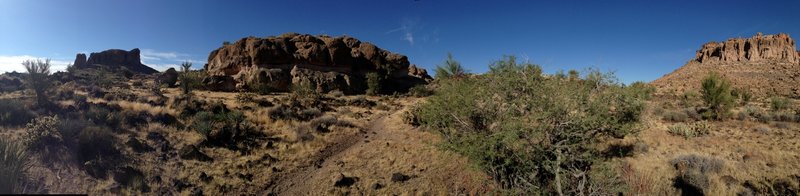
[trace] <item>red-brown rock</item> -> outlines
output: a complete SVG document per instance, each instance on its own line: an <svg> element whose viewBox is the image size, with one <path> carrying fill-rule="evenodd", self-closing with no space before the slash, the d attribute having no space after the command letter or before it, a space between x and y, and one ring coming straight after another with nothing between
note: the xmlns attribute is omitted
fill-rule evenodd
<svg viewBox="0 0 800 196"><path fill-rule="evenodd" d="M406 56L393 53L379 48L371 43L363 42L351 37L345 36L340 37L316 36L306 34L288 33L282 35L263 38L248 37L231 44L225 45L211 52L206 67L207 75L216 78L207 82L217 82L211 86L213 90L222 90L227 91L247 89L254 85L267 85L274 90L281 91L288 91L293 83L305 80L310 81L320 91L341 90L347 93L363 93L366 88L365 74L371 72L387 73L388 78L385 82L385 89L392 91L404 91L415 85L427 83L431 78L425 70L415 66L411 67ZM219 82L233 82L233 84L223 84Z"/></svg>

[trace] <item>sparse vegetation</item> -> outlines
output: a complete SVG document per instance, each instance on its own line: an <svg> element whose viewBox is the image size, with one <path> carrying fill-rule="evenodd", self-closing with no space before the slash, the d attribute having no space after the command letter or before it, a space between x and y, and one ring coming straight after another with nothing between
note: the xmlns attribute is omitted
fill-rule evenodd
<svg viewBox="0 0 800 196"><path fill-rule="evenodd" d="M718 120L724 119L728 114L734 100L731 94L731 87L728 81L717 73L711 72L702 82L702 86L701 90L702 98L708 109L703 116Z"/></svg>
<svg viewBox="0 0 800 196"><path fill-rule="evenodd" d="M621 137L637 131L637 123L644 106L642 91L620 85L611 76L597 72L587 73L587 78L578 80L565 80L543 77L534 70L542 70L537 66L529 63L517 64L511 56L494 63L490 73L473 78L465 78L458 80L441 80L439 89L415 114L422 125L443 135L446 139L446 148L464 154L488 173L507 190L517 193L574 194L583 191L571 185L582 183L591 184L599 179L588 179L584 172L591 170L592 163L602 160L591 146L599 142L599 136Z"/></svg>
<svg viewBox="0 0 800 196"><path fill-rule="evenodd" d="M21 193L21 183L25 177L25 171L30 167L29 162L29 155L25 146L8 138L0 138L0 177L0 193L6 194Z"/></svg>
<svg viewBox="0 0 800 196"><path fill-rule="evenodd" d="M22 63L28 73L28 78L27 83L30 88L35 92L36 96L37 103L40 107L44 106L48 104L47 93L51 85L51 82L49 78L51 65L50 63L50 59L41 60L40 58L35 60L27 60Z"/></svg>
<svg viewBox="0 0 800 196"><path fill-rule="evenodd" d="M778 96L770 98L770 106L773 111L780 111L790 109L792 106L792 101L785 97L779 97Z"/></svg>
<svg viewBox="0 0 800 196"><path fill-rule="evenodd" d="M13 126L18 126L23 125L29 122L36 116L26 108L24 104L20 101L16 100L2 99L0 102L0 125Z"/></svg>
<svg viewBox="0 0 800 196"><path fill-rule="evenodd" d="M707 135L715 128L710 124L706 121L698 121L687 125L688 124L682 123L678 123L673 125L668 128L668 132L674 135L681 136L687 139L702 136Z"/></svg>

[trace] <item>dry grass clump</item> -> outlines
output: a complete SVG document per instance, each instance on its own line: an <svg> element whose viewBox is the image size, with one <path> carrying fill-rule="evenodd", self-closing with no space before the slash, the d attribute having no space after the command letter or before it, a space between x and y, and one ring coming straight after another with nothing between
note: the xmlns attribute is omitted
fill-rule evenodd
<svg viewBox="0 0 800 196"><path fill-rule="evenodd" d="M25 104L21 101L13 99L2 99L0 102L0 125L9 126L18 126L23 125L31 121L36 115L26 108L25 109Z"/></svg>

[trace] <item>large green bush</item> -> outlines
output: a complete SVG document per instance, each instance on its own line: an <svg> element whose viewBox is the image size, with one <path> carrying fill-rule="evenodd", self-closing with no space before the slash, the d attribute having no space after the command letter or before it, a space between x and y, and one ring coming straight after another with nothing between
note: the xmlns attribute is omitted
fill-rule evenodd
<svg viewBox="0 0 800 196"><path fill-rule="evenodd" d="M367 84L368 87L366 93L368 95L378 95L382 90L382 85L381 85L383 78L379 73L375 72L371 72L366 74Z"/></svg>
<svg viewBox="0 0 800 196"><path fill-rule="evenodd" d="M507 190L518 193L522 192L546 194L577 194L582 191L575 185L588 179L589 183L600 181L605 179L592 179L585 173L592 169L592 165L603 160L595 145L603 138L620 137L636 132L640 114L644 107L644 101L649 91L640 89L640 85L625 87L617 82L608 74L592 71L583 79L570 80L562 78L541 75L541 67L528 63L518 64L513 57L505 57L500 61L493 63L490 72L481 76L450 80L441 80L436 93L414 111L414 121L431 130L441 133L445 138L445 147L468 157L490 175Z"/></svg>
<svg viewBox="0 0 800 196"><path fill-rule="evenodd" d="M715 72L711 72L707 77L702 80L701 89L702 98L708 109L705 116L715 119L720 120L727 116L731 107L734 105L734 98L731 94L731 87L730 82Z"/></svg>

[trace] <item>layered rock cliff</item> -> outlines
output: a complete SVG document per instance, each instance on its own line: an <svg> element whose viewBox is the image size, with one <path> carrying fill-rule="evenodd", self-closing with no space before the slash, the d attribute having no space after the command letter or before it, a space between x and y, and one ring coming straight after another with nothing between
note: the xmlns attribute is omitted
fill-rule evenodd
<svg viewBox="0 0 800 196"><path fill-rule="evenodd" d="M266 85L273 90L280 91L288 91L292 85L302 82L310 82L317 91L324 92L335 90L340 90L346 93L363 93L367 87L365 77L366 73L373 72L382 74L385 78L382 83L386 91L404 91L413 86L427 83L431 78L425 70L410 64L406 56L394 53L381 49L374 45L348 36L334 37L292 33L263 38L250 37L239 40L234 43L225 45L211 52L208 58L208 63L205 68L209 76L204 82L210 90L230 91L248 89L258 86Z"/></svg>
<svg viewBox="0 0 800 196"><path fill-rule="evenodd" d="M796 49L796 42L786 34L766 35L760 33L750 38L738 38L730 39L724 42L711 42L703 45L701 49L697 51L696 56L694 60L700 63L728 62L751 61L776 60L785 61L791 63L796 63L800 62L800 58Z"/></svg>
<svg viewBox="0 0 800 196"><path fill-rule="evenodd" d="M125 68L136 73L147 74L158 73L158 71L147 66L141 63L140 56L140 49L136 48L129 51L113 49L95 53L91 53L87 60L85 53L81 53L77 54L73 65L78 68L85 68L95 66L117 66Z"/></svg>
<svg viewBox="0 0 800 196"><path fill-rule="evenodd" d="M679 94L689 91L697 91L700 87L700 81L710 72L717 72L732 82L734 87L751 91L756 97L784 96L791 97L800 97L800 53L796 49L796 42L788 34L764 35L760 33L750 38L736 38L721 42L712 42L705 44L697 51L696 56L685 65L669 74L652 82L658 88L660 93Z"/></svg>

